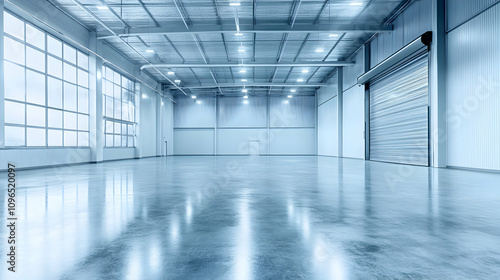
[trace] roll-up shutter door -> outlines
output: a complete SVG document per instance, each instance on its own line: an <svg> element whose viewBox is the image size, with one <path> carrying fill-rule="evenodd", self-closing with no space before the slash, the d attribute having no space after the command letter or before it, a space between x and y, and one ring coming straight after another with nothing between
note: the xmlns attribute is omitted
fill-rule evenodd
<svg viewBox="0 0 500 280"><path fill-rule="evenodd" d="M429 166L429 157L428 84L428 52L424 51L398 66L388 71L370 83L370 160L390 162L425 166Z"/></svg>

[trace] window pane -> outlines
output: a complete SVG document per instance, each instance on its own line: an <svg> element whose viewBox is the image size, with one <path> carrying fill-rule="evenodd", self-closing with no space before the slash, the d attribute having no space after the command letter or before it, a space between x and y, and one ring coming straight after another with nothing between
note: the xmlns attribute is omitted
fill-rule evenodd
<svg viewBox="0 0 500 280"><path fill-rule="evenodd" d="M130 125L129 123L128 128L128 134L131 135L135 135L134 129L134 125Z"/></svg>
<svg viewBox="0 0 500 280"><path fill-rule="evenodd" d="M87 132L78 132L78 146L83 147L88 147L89 145L89 133Z"/></svg>
<svg viewBox="0 0 500 280"><path fill-rule="evenodd" d="M26 42L33 45L38 48L44 50L45 50L45 33L41 31L33 26L29 24L26 24Z"/></svg>
<svg viewBox="0 0 500 280"><path fill-rule="evenodd" d="M24 41L24 22L15 17L8 13L4 13L4 32Z"/></svg>
<svg viewBox="0 0 500 280"><path fill-rule="evenodd" d="M117 99L121 99L121 87L120 87L116 85L114 87L114 98Z"/></svg>
<svg viewBox="0 0 500 280"><path fill-rule="evenodd" d="M76 86L65 82L64 85L64 108L65 110L76 111L77 109L77 90Z"/></svg>
<svg viewBox="0 0 500 280"><path fill-rule="evenodd" d="M25 65L25 45L5 36L4 39L4 58L13 62L23 65Z"/></svg>
<svg viewBox="0 0 500 280"><path fill-rule="evenodd" d="M114 73L113 70L112 70L108 67L106 67L106 78L107 80L112 82L113 80Z"/></svg>
<svg viewBox="0 0 500 280"><path fill-rule="evenodd" d="M26 70L26 74L27 90L26 101L32 103L43 105L45 105L45 75L30 70Z"/></svg>
<svg viewBox="0 0 500 280"><path fill-rule="evenodd" d="M121 119L121 103L120 101L115 99L114 102L114 118L117 119Z"/></svg>
<svg viewBox="0 0 500 280"><path fill-rule="evenodd" d="M47 44L48 52L58 57L62 57L62 44L60 41L49 35L47 37Z"/></svg>
<svg viewBox="0 0 500 280"><path fill-rule="evenodd" d="M120 135L114 135L114 146L116 147L120 147L121 145L121 139Z"/></svg>
<svg viewBox="0 0 500 280"><path fill-rule="evenodd" d="M64 131L64 146L77 146L77 133L74 131Z"/></svg>
<svg viewBox="0 0 500 280"><path fill-rule="evenodd" d="M122 102L122 115L123 120L128 121L129 121L128 110L128 104L124 102Z"/></svg>
<svg viewBox="0 0 500 280"><path fill-rule="evenodd" d="M86 70L88 70L88 56L85 54L81 52L78 52L78 66Z"/></svg>
<svg viewBox="0 0 500 280"><path fill-rule="evenodd" d="M129 136L128 139L128 147L134 147L134 137Z"/></svg>
<svg viewBox="0 0 500 280"><path fill-rule="evenodd" d="M62 128L62 111L58 110L48 109L48 125L49 127L58 128Z"/></svg>
<svg viewBox="0 0 500 280"><path fill-rule="evenodd" d="M25 123L25 104L21 103L7 101L6 100L4 104L5 108L5 123L17 124L21 124L24 125Z"/></svg>
<svg viewBox="0 0 500 280"><path fill-rule="evenodd" d="M71 47L66 44L65 43L63 48L64 52L64 60L68 61L74 64L76 64L76 49L75 49Z"/></svg>
<svg viewBox="0 0 500 280"><path fill-rule="evenodd" d="M114 75L113 82L118 85L121 85L121 75L119 73L115 72L114 71Z"/></svg>
<svg viewBox="0 0 500 280"><path fill-rule="evenodd" d="M112 97L113 97L113 84L111 82L107 81L106 82L105 95Z"/></svg>
<svg viewBox="0 0 500 280"><path fill-rule="evenodd" d="M76 68L66 63L64 63L64 80L76 84Z"/></svg>
<svg viewBox="0 0 500 280"><path fill-rule="evenodd" d="M48 105L52 107L58 108L62 108L62 81L54 78L49 77L48 80Z"/></svg>
<svg viewBox="0 0 500 280"><path fill-rule="evenodd" d="M17 100L21 101L25 101L25 71L24 67L19 66L9 62L5 62L4 67L4 75L5 83L4 90L5 98Z"/></svg>
<svg viewBox="0 0 500 280"><path fill-rule="evenodd" d="M109 133L112 134L113 132L113 122L109 121L106 121L106 124L105 133Z"/></svg>
<svg viewBox="0 0 500 280"><path fill-rule="evenodd" d="M45 73L45 54L42 52L28 46L27 48L26 46L26 66L32 68L41 72Z"/></svg>
<svg viewBox="0 0 500 280"><path fill-rule="evenodd" d="M78 70L78 85L85 87L88 87L88 78L89 80L88 74L87 72L82 70Z"/></svg>
<svg viewBox="0 0 500 280"><path fill-rule="evenodd" d="M5 146L11 147L14 146L24 146L25 144L25 128L23 127L17 127L5 126Z"/></svg>
<svg viewBox="0 0 500 280"><path fill-rule="evenodd" d="M63 143L62 138L62 130L50 130L49 128L48 133L48 146L62 146Z"/></svg>
<svg viewBox="0 0 500 280"><path fill-rule="evenodd" d="M106 97L106 111L105 115L112 118L113 116L113 102L114 104L113 98L110 97Z"/></svg>
<svg viewBox="0 0 500 280"><path fill-rule="evenodd" d="M89 119L87 115L78 114L78 130L84 131L88 131L89 129L88 130Z"/></svg>
<svg viewBox="0 0 500 280"><path fill-rule="evenodd" d="M76 130L77 128L77 120L76 113L64 112L64 128L67 129L72 129Z"/></svg>
<svg viewBox="0 0 500 280"><path fill-rule="evenodd" d="M115 122L114 125L114 133L117 134L121 134L121 124L117 122Z"/></svg>
<svg viewBox="0 0 500 280"><path fill-rule="evenodd" d="M113 135L106 135L106 146L109 147L113 147Z"/></svg>
<svg viewBox="0 0 500 280"><path fill-rule="evenodd" d="M28 105L26 106L27 114L27 125L45 127L45 109L46 108L38 106ZM28 141L29 143L29 138Z"/></svg>
<svg viewBox="0 0 500 280"><path fill-rule="evenodd" d="M127 134L127 124L123 124L121 125L122 129L121 127L121 133L123 134Z"/></svg>
<svg viewBox="0 0 500 280"><path fill-rule="evenodd" d="M45 146L45 129L35 128L27 128L27 146Z"/></svg>
<svg viewBox="0 0 500 280"><path fill-rule="evenodd" d="M121 137L122 141L121 146L123 147L127 147L127 136L123 136Z"/></svg>
<svg viewBox="0 0 500 280"><path fill-rule="evenodd" d="M88 103L89 99L88 94L88 89L87 89L80 87L78 89L78 112L83 113L87 113L89 112L88 107Z"/></svg>
<svg viewBox="0 0 500 280"><path fill-rule="evenodd" d="M51 56L48 56L48 60L47 58L48 64L48 74L62 79L62 61L58 59Z"/></svg>

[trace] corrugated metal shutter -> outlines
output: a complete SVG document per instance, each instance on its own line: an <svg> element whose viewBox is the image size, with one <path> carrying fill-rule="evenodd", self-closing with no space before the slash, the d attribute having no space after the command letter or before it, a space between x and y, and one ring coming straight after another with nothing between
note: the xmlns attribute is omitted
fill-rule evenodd
<svg viewBox="0 0 500 280"><path fill-rule="evenodd" d="M390 70L380 77L370 83L370 160L379 161L429 166L429 157L428 86L428 53L425 51L406 62Z"/></svg>

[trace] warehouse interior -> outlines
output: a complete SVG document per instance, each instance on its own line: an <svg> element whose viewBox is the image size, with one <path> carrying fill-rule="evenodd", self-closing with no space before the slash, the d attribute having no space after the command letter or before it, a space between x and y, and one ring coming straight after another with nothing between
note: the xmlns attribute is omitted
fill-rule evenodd
<svg viewBox="0 0 500 280"><path fill-rule="evenodd" d="M3 0L1 4L0 69L0 129L1 218L8 225L1 228L2 279L500 279L500 213L497 208L500 202L500 0L23 0Z"/></svg>

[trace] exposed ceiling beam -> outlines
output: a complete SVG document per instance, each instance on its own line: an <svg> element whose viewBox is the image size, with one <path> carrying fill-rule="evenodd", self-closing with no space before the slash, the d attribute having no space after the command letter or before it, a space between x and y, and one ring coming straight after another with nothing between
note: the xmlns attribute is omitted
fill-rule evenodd
<svg viewBox="0 0 500 280"><path fill-rule="evenodd" d="M231 67L332 67L347 66L351 66L355 64L355 62L337 61L327 62L301 62L261 63L243 63L245 64L237 63L194 63L172 64L154 64L150 65L148 64L141 66L141 70L149 68L208 68Z"/></svg>
<svg viewBox="0 0 500 280"><path fill-rule="evenodd" d="M199 85L187 86L181 86L182 88L193 89L199 89L216 88L221 87L219 88L244 87L281 87L318 87L327 86L331 84L325 83L299 83L295 84L291 83L220 83L218 84ZM173 87L167 87L173 89Z"/></svg>
<svg viewBox="0 0 500 280"><path fill-rule="evenodd" d="M307 33L324 32L328 33L333 32L345 33L362 32L367 32L380 33L393 31L393 25L368 25L356 24L344 25L330 24L302 25L294 25L293 27L273 24L260 24L256 25L248 24L240 24L240 33ZM144 28L130 28L121 30L116 32L118 36L123 37L149 35L193 34L236 33L237 29L233 24L229 25L199 25L186 27L185 24L170 24L164 27ZM113 38L113 36L103 36L98 39L104 39Z"/></svg>

